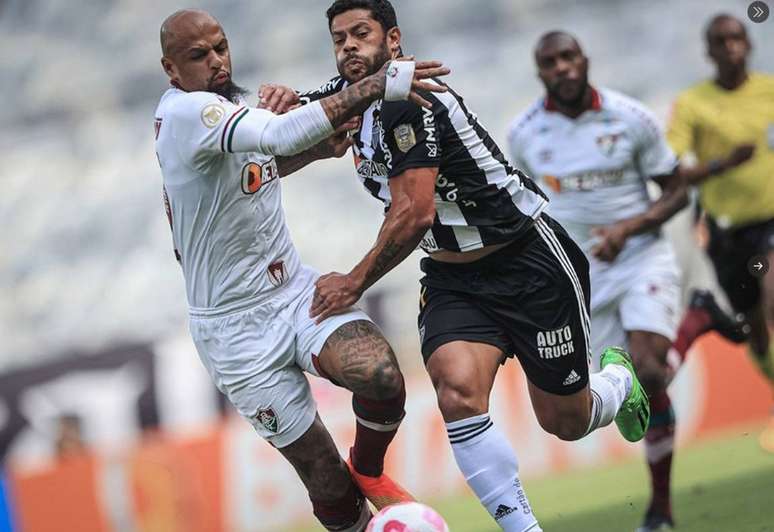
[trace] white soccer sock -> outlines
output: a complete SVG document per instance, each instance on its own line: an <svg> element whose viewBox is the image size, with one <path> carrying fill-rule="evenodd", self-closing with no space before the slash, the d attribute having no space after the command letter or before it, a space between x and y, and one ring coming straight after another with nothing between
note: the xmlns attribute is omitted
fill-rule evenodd
<svg viewBox="0 0 774 532"><path fill-rule="evenodd" d="M488 414L485 414L446 424L455 459L468 484L501 528L507 532L543 532L532 511L518 475L518 461L514 451L505 437L492 423Z"/></svg>
<svg viewBox="0 0 774 532"><path fill-rule="evenodd" d="M625 368L616 364L609 364L600 372L590 375L590 384L592 399L592 406L589 426L587 434L601 427L609 425L612 421L632 388L632 374Z"/></svg>

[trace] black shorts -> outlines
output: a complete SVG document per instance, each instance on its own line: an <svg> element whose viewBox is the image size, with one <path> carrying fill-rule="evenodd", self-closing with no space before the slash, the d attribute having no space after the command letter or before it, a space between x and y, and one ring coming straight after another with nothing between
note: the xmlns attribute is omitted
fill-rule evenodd
<svg viewBox="0 0 774 532"><path fill-rule="evenodd" d="M749 262L756 255L766 255L774 249L774 219L754 224L726 230L721 229L712 219L708 218L708 225L710 237L708 254L713 264L720 285L726 294L735 311L744 313L759 306L761 294L761 281L750 273Z"/></svg>
<svg viewBox="0 0 774 532"><path fill-rule="evenodd" d="M589 372L589 264L583 253L557 222L544 215L524 237L478 261L465 264L448 264L426 258L420 263L425 276L421 281L420 310L418 321L423 356L426 362L435 350L447 343L461 340L493 345L501 349L508 357L517 356L529 381L542 390L553 394L568 395L583 389L587 385Z"/></svg>

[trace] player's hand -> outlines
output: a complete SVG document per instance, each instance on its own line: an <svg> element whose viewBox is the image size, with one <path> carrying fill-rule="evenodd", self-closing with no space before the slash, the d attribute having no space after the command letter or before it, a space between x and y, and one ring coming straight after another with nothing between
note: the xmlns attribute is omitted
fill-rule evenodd
<svg viewBox="0 0 774 532"><path fill-rule="evenodd" d="M283 114L300 105L300 99L297 93L292 89L283 85L271 84L263 84L259 89L258 95L260 99L258 107L269 111L276 114Z"/></svg>
<svg viewBox="0 0 774 532"><path fill-rule="evenodd" d="M329 317L346 311L360 299L363 290L347 275L334 272L321 276L316 283L316 287L310 311L310 317L315 318L318 324Z"/></svg>
<svg viewBox="0 0 774 532"><path fill-rule="evenodd" d="M753 157L756 147L754 144L744 144L736 147L725 162L725 166L728 168L734 168L743 164Z"/></svg>
<svg viewBox="0 0 774 532"><path fill-rule="evenodd" d="M360 126L360 117L356 117L343 124L337 128L333 135L329 137L312 148L316 159L340 158L345 155L348 150L354 143L354 138L349 135L349 131L358 129Z"/></svg>
<svg viewBox="0 0 774 532"><path fill-rule="evenodd" d="M426 91L439 93L448 92L447 86L422 81L431 78L438 77L447 75L451 72L449 68L443 66L443 63L438 61L416 61L411 90L409 94L408 99L421 106L430 109L433 105L420 95L417 91ZM413 61L415 56L409 56L396 59L398 61ZM383 68L385 75L390 62L387 62Z"/></svg>
<svg viewBox="0 0 774 532"><path fill-rule="evenodd" d="M617 257L623 248L628 237L628 232L623 224L614 224L614 225L596 228L592 230L592 234L598 238L598 242L591 250L592 254L598 259L605 262L613 262Z"/></svg>

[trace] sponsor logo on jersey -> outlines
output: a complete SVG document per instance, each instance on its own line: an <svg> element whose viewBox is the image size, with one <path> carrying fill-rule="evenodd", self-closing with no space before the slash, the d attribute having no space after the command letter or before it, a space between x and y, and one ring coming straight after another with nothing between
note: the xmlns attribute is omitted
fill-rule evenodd
<svg viewBox="0 0 774 532"><path fill-rule="evenodd" d="M612 156L615 150L617 143L621 136L621 134L608 134L597 137L596 142L598 147L603 154L608 157Z"/></svg>
<svg viewBox="0 0 774 532"><path fill-rule="evenodd" d="M222 120L225 115L225 108L219 104L209 104L202 109L201 116L201 120L206 127L212 129Z"/></svg>
<svg viewBox="0 0 774 532"><path fill-rule="evenodd" d="M417 142L415 133L412 126L409 124L400 124L394 131L394 135L398 149L403 153L407 153Z"/></svg>
<svg viewBox="0 0 774 532"><path fill-rule="evenodd" d="M241 175L241 181L242 191L246 194L251 195L257 193L262 186L278 178L279 174L275 159L271 160L260 165L253 162L248 163L243 167Z"/></svg>
<svg viewBox="0 0 774 532"><path fill-rule="evenodd" d="M562 188L560 179L555 176L551 175L544 175L543 180L547 186L556 193L560 193Z"/></svg>
<svg viewBox="0 0 774 532"><path fill-rule="evenodd" d="M423 125L426 135L425 142L428 152L428 156L432 158L437 157L438 151L436 133L435 118L432 109L423 108Z"/></svg>
<svg viewBox="0 0 774 532"><path fill-rule="evenodd" d="M574 353L574 345L570 326L566 326L562 328L550 331L542 331L537 333L536 344L541 358L546 359L556 359Z"/></svg>
<svg viewBox="0 0 774 532"><path fill-rule="evenodd" d="M388 174L388 170L386 166L369 159L356 157L355 159L356 171L359 177L365 179L365 178L386 177Z"/></svg>
<svg viewBox="0 0 774 532"><path fill-rule="evenodd" d="M288 279L287 271L283 261L278 261L271 264L267 269L267 275L271 283L276 287L283 285Z"/></svg>
<svg viewBox="0 0 774 532"><path fill-rule="evenodd" d="M544 149L539 152L538 157L541 163L548 163L552 161L553 159L553 151L549 149Z"/></svg>
<svg viewBox="0 0 774 532"><path fill-rule="evenodd" d="M163 120L163 119L159 118L155 118L154 126L155 134L155 139L158 140L159 135Z"/></svg>
<svg viewBox="0 0 774 532"><path fill-rule="evenodd" d="M550 175L542 177L549 187L556 192L565 191L591 191L603 187L616 185L623 181L625 174L625 168L614 169L598 171L594 170L566 176L556 176Z"/></svg>
<svg viewBox="0 0 774 532"><path fill-rule="evenodd" d="M256 416L256 420L267 430L275 434L278 432L278 418L275 412L272 408L258 410Z"/></svg>

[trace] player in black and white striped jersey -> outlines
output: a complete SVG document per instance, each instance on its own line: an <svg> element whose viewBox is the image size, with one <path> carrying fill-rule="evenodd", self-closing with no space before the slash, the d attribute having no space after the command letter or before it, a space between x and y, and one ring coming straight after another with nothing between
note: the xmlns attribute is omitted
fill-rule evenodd
<svg viewBox="0 0 774 532"><path fill-rule="evenodd" d="M509 357L517 356L528 378L529 391L538 421L547 431L565 440L576 440L622 416L636 424L641 439L648 422L647 402L631 402L641 392L631 365L610 364L600 373L589 377L588 261L560 225L542 213L548 201L531 179L509 165L497 145L459 95L450 90L442 95L422 93L432 108L386 100L376 101L364 112L352 142L358 175L367 190L385 204L386 216L375 244L349 274L332 273L319 278L311 312L320 320L354 305L363 292L408 256L419 245L430 255L422 261L419 326L423 355L436 392L457 464L487 511L505 531L540 531L520 483L516 453L488 415L490 392L499 366ZM300 94L301 103L314 101L355 82L401 54L401 35L393 8L387 0L336 0L327 13L340 75L316 91ZM263 95L266 105L272 108L280 95L273 88Z"/></svg>

